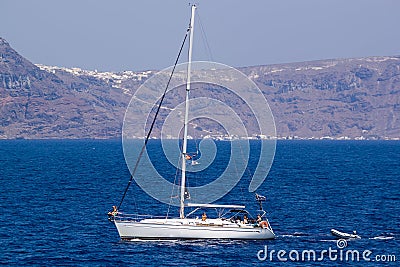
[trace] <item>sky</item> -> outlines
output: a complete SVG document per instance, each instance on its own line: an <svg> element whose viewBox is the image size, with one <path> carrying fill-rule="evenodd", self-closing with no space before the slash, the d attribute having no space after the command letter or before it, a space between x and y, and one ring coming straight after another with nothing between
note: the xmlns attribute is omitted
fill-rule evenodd
<svg viewBox="0 0 400 267"><path fill-rule="evenodd" d="M400 55L400 0L394 0L208 0L197 0L198 16L195 23L193 60L210 60L237 67L308 61L321 59ZM189 0L63 0L0 0L0 36L6 39L15 50L34 63L64 67L79 67L83 69L105 71L116 71L131 70L135 71L163 69L173 65L190 19L190 9Z"/></svg>

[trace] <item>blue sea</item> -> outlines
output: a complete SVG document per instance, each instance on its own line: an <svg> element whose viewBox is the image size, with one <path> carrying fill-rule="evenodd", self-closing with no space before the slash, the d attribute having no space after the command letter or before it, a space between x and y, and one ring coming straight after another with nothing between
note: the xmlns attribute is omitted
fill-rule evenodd
<svg viewBox="0 0 400 267"><path fill-rule="evenodd" d="M260 241L200 241L121 241L113 224L107 220L106 212L114 205L118 204L130 177L123 155L121 141L117 140L34 140L0 140L0 203L2 211L0 233L1 254L0 263L9 266L25 265L30 266L212 266L332 266L347 265L370 266L400 266L400 142L392 141L278 141L275 160L267 178L257 192L268 197L264 204L270 222L277 236L276 240ZM133 183L121 209L129 211L164 215L168 207L146 195L137 185ZM249 209L256 208L253 194L248 192L248 179L243 179L221 202L235 202L239 200L249 204ZM354 230L363 238L339 244L330 234L331 227L348 233ZM149 151L158 151L160 145L156 140L149 143ZM228 142L216 142L217 149L225 150ZM248 174L252 171L256 162L250 161ZM350 257L350 253L359 253L359 259ZM171 207L171 214L177 214L177 207ZM257 154L257 144L253 144L253 152ZM216 164L214 168L223 168L225 164ZM219 155L216 160L223 160L223 155ZM217 173L222 170L212 170Z"/></svg>

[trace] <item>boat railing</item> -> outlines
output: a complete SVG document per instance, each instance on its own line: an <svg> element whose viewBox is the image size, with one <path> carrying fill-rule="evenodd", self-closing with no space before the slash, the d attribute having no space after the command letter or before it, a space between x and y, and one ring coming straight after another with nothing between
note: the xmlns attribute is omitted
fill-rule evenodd
<svg viewBox="0 0 400 267"><path fill-rule="evenodd" d="M119 212L119 213L113 216L113 219L119 221L139 221L145 219L164 219L167 217L163 216L156 216L144 214L133 214L123 213Z"/></svg>

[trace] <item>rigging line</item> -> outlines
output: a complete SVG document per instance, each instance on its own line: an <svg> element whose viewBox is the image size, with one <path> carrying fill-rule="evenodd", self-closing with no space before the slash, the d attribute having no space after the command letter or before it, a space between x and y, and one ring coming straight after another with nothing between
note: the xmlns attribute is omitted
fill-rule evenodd
<svg viewBox="0 0 400 267"><path fill-rule="evenodd" d="M193 132L194 138L196 149L196 156L200 155L199 154L199 146L197 136L195 129Z"/></svg>
<svg viewBox="0 0 400 267"><path fill-rule="evenodd" d="M251 148L249 140L246 141L249 142L249 154L247 160L246 160L244 156L243 145L240 143L238 143L239 149L240 147L240 152L236 154L240 154L242 160L245 162L247 161L243 174L235 186L236 188L237 186L240 191L240 196L242 200L245 200L244 195L244 187L243 183L242 178L246 176L246 171L248 176L247 178L251 179L252 175L249 169L249 166L250 162L249 162L251 154ZM236 173L240 173L238 171L238 167L235 160L233 160L233 165L235 169ZM234 142L236 141L232 141L230 142ZM236 142L240 142L242 141L238 141ZM239 159L240 158L236 159L239 160Z"/></svg>
<svg viewBox="0 0 400 267"><path fill-rule="evenodd" d="M250 162L251 150L250 140L248 141L250 146L249 145L250 151L248 152L250 152L249 156L247 160L247 164L245 168L245 172L247 172L248 178L251 182L251 180L254 174L254 172L252 173L250 169ZM241 151L240 155L241 154L243 161L246 161L245 156L244 158L243 147L241 146L240 145ZM244 194L243 191L243 185L241 186L239 186L240 192L241 190L242 197L242 199ZM260 159L258 159L258 162L256 163L256 167L260 161ZM263 140L260 140L262 145ZM245 175L244 173L243 177ZM261 151L260 152L261 154Z"/></svg>
<svg viewBox="0 0 400 267"><path fill-rule="evenodd" d="M151 103L136 97L137 96L133 96L132 98L145 104L152 105L154 104L152 103ZM175 111L176 108L162 107L160 108L163 109L170 111Z"/></svg>
<svg viewBox="0 0 400 267"><path fill-rule="evenodd" d="M174 72L179 60L182 51L189 32L190 32L190 26L187 30L181 46L177 57L175 61L174 66L171 72L169 79L165 88L159 104L153 120L148 133L146 136L145 141L139 154L138 158L136 162L133 170L130 176L130 179L122 197L117 209L119 210L130 186L138 166L141 158L147 145L149 139L152 131L155 124L156 119L160 110L168 88L173 76Z"/></svg>
<svg viewBox="0 0 400 267"><path fill-rule="evenodd" d="M181 161L180 157L178 157L178 161L176 170L173 184L170 197L170 201L168 207L167 213L166 216L166 220L168 217L170 212L170 208L172 204L172 199L174 194L176 182L177 178L179 174L179 172Z"/></svg>
<svg viewBox="0 0 400 267"><path fill-rule="evenodd" d="M199 20L200 27L204 42L205 43L207 52L209 57L211 61L214 61L209 44L204 29L201 19L200 14L200 12L197 12L198 22Z"/></svg>

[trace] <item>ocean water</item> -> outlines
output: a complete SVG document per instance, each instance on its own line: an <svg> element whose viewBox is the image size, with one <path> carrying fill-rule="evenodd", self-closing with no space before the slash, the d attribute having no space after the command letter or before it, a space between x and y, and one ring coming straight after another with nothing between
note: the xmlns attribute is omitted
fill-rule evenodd
<svg viewBox="0 0 400 267"><path fill-rule="evenodd" d="M275 266L337 266L343 264L365 266L398 266L400 259L400 142L390 141L278 141L275 160L267 179L257 192L267 197L266 208L269 220L277 236L276 240L260 241L178 241L121 241L113 224L107 221L106 211L119 202L129 178L120 141L95 141L89 140L59 141L40 140L34 141L17 140L13 141L0 141L0 203L2 212L0 230L1 257L0 263L8 266L17 265L56 266L228 266ZM133 183L123 205L123 209L153 214L165 214L167 206L159 203L145 194L137 185ZM236 202L240 200L250 204L249 208L256 208L253 194L247 192L248 179L242 179L232 192L223 198L222 202ZM348 232L356 230L362 239L348 241L345 247L338 247L337 241L330 235L331 227ZM349 250L359 252L359 260L344 257ZM154 141L150 143L149 151L157 151L160 144ZM226 150L227 142L217 142L218 149ZM308 258L304 251L315 251L316 258ZM216 164L213 168L224 168L225 164ZM171 207L171 214L177 214L177 208ZM250 173L255 163L251 160L249 168ZM252 144L257 155L257 144ZM223 156L219 156L218 161L223 162Z"/></svg>

